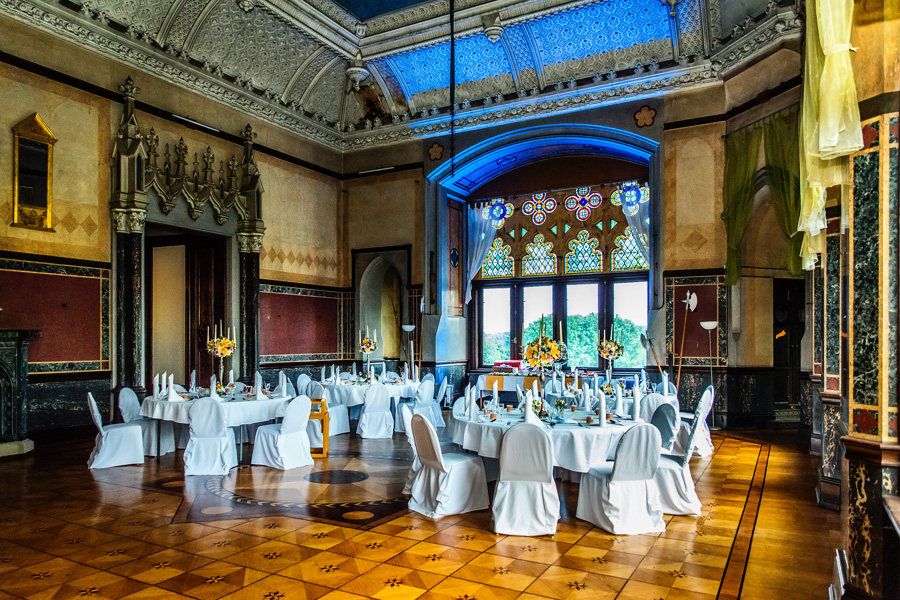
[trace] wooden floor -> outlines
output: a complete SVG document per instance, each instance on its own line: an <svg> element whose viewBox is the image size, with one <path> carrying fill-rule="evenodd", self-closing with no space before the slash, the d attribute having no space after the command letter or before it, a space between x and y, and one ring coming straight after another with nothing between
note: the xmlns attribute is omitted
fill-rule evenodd
<svg viewBox="0 0 900 600"><path fill-rule="evenodd" d="M40 441L32 457L0 462L0 598L243 598L261 600L378 598L384 600L401 599L612 598L627 599L826 598L833 551L839 544L839 514L816 507L814 500L815 459L795 442L795 433L715 435L716 455L691 462L704 513L700 518L667 517L667 530L659 535L614 537L574 517L577 485L559 482L563 514L556 538L528 538L492 535L489 510L435 521L407 511L401 491L410 459L404 435L390 440L365 440L346 435L332 438L332 457L313 466L284 473L258 467L242 467L226 477L182 477L180 453L138 466L91 471L84 466L92 444L90 436Z"/></svg>

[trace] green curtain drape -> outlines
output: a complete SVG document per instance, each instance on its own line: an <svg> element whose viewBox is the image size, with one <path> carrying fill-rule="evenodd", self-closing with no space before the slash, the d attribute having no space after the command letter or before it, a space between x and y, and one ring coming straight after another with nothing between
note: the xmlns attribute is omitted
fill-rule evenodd
<svg viewBox="0 0 900 600"><path fill-rule="evenodd" d="M800 211L800 183L799 114L796 109L790 109L780 113L767 121L764 127L764 148L768 181L771 193L771 199L778 223L790 241L788 261L788 270L793 275L802 275L801 251L803 239L803 232L798 232L797 227Z"/></svg>
<svg viewBox="0 0 900 600"><path fill-rule="evenodd" d="M741 250L746 232L752 216L754 200L754 176L756 172L762 131L761 127L751 126L730 134L725 141L725 165L723 187L723 209L722 218L725 224L727 240L727 252L725 281L726 285L733 285L739 281L741 274Z"/></svg>

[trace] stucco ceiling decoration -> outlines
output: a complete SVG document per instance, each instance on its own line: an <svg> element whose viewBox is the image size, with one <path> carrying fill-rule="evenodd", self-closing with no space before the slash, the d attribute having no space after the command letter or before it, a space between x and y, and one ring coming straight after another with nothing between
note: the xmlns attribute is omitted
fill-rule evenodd
<svg viewBox="0 0 900 600"><path fill-rule="evenodd" d="M423 3L360 21L351 12L330 0L0 0L0 11L132 65L338 150L354 149L440 134L449 128L449 1ZM727 1L729 23L722 23L720 0L456 0L456 129L463 130L601 105L714 83L727 71L786 39L799 36L800 23L792 5L780 8L774 0L740 0L740 11ZM362 71L370 75L353 81Z"/></svg>

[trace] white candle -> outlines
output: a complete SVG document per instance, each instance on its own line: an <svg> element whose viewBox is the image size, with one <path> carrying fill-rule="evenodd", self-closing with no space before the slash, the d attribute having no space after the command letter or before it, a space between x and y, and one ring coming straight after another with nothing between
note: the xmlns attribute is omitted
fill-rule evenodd
<svg viewBox="0 0 900 600"><path fill-rule="evenodd" d="M373 342L374 340L377 344L377 329L374 329L373 332Z"/></svg>
<svg viewBox="0 0 900 600"><path fill-rule="evenodd" d="M210 340L210 329L208 325L207 330L207 342L211 341Z"/></svg>
<svg viewBox="0 0 900 600"><path fill-rule="evenodd" d="M559 341L563 342L563 325L561 320L559 323Z"/></svg>

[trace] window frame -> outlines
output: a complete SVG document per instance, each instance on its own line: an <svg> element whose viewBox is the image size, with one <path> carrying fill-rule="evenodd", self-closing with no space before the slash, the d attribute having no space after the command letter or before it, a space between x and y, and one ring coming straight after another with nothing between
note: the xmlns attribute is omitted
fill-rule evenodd
<svg viewBox="0 0 900 600"><path fill-rule="evenodd" d="M566 318L567 305L566 290L568 284L598 283L598 331L608 331L614 319L614 283L621 283L643 281L647 283L647 307L648 313L651 300L651 270L635 270L604 273L569 275L539 276L480 280L473 281L473 303L478 317L469 320L469 371L490 371L494 365L483 364L483 290L487 288L510 287L510 360L520 360L522 356L524 326L521 322L524 298L524 287L550 285L553 290L553 304L552 325L554 333L559 331L559 322L563 323L564 336L568 337ZM598 368L577 366L580 370L593 371L605 371L608 363L598 355ZM615 373L630 374L639 372L640 368L615 368Z"/></svg>

